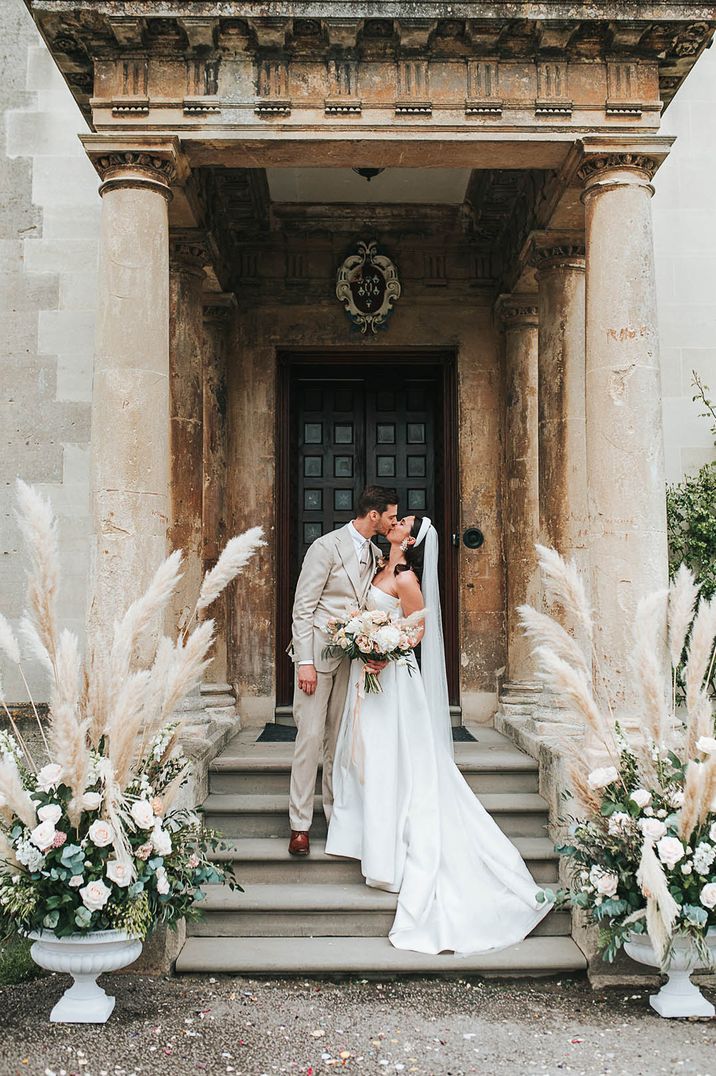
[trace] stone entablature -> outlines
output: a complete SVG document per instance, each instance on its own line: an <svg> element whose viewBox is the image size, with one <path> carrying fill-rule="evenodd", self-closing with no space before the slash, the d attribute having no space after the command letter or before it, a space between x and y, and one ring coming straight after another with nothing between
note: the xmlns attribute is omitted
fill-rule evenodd
<svg viewBox="0 0 716 1076"><path fill-rule="evenodd" d="M400 123L429 125L545 126L568 123L596 127L652 127L716 29L716 6L700 4L599 4L597 19L593 4L551 4L546 20L544 4L380 4L381 18L374 18L375 4L337 3L274 4L269 18L264 4L239 2L125 0L120 9L108 0L26 0L83 111L97 128L156 125L209 128L234 124L251 127L320 123L321 127Z"/></svg>

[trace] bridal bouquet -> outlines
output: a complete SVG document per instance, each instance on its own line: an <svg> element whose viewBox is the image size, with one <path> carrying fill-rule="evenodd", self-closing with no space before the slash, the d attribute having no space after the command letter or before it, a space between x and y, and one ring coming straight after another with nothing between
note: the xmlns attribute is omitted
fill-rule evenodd
<svg viewBox="0 0 716 1076"><path fill-rule="evenodd" d="M632 672L639 690L640 713L626 731L613 719L603 693L593 689L592 667L599 667L592 645L593 624L587 596L574 565L566 563L556 552L537 546L545 596L568 614L575 635L570 634L557 620L528 606L521 607L522 625L536 644L534 652L546 681L568 714L577 718L587 732L586 745L564 735L556 740L569 760L572 791L579 809L571 822L569 839L556 850L570 863L571 889L560 900L582 909L599 928L598 945L609 962L631 935L647 934L662 968L669 964L676 938L690 939L705 964L710 963L708 950L716 927L716 740L709 687L716 635L716 599L701 600L696 609L698 589L692 574L682 565L668 591L654 593L640 601L634 622ZM685 652L685 699L677 706L677 675ZM574 635L586 641L588 653L584 653ZM670 658L670 676L662 656Z"/></svg>
<svg viewBox="0 0 716 1076"><path fill-rule="evenodd" d="M171 926L183 917L193 917L205 883L224 882L235 888L232 870L208 861L218 839L203 829L195 812L177 806L177 796L188 775L188 764L179 747L180 723L172 716L180 700L200 683L213 639L213 620L199 618L263 543L260 527L230 540L214 568L205 576L191 622L173 639L155 633L180 578L181 552L177 550L158 568L145 594L129 606L107 637L89 638L87 662L81 662L77 637L56 625L58 555L56 525L49 503L25 483L18 483L19 522L29 553L28 610L20 631L25 648L43 663L50 682L49 724L45 730L30 694L42 746L35 749L20 732L0 690L0 704L14 732L0 732L0 934L49 930L57 936L116 929L141 939L160 922ZM26 685L21 644L7 620L0 615L0 653L17 667Z"/></svg>
<svg viewBox="0 0 716 1076"><path fill-rule="evenodd" d="M421 610L406 618L391 617L388 612L379 610L357 610L350 613L345 620L331 618L325 628L330 640L323 652L324 656L346 656L352 660L385 662L396 662L407 665L409 672L411 668L408 659L420 639L420 627L426 611ZM382 691L378 675L364 670L364 688L367 693L378 693Z"/></svg>

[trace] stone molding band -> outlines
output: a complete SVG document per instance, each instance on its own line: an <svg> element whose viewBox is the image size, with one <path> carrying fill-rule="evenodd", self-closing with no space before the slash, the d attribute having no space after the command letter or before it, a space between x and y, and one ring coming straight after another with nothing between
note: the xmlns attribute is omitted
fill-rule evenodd
<svg viewBox="0 0 716 1076"><path fill-rule="evenodd" d="M200 237L192 238L170 234L169 240L170 260L170 270L177 272L182 272L202 278L204 277L204 266L211 261L205 244Z"/></svg>

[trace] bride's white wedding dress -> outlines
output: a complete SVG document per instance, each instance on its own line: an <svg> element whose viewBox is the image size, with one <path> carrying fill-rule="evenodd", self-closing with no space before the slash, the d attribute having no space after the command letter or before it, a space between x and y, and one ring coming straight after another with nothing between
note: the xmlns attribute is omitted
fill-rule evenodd
<svg viewBox="0 0 716 1076"><path fill-rule="evenodd" d="M391 662L380 674L382 692L363 698L357 728L352 727L360 662L353 662L349 691L338 736L333 775L334 802L326 846L327 853L359 859L367 885L399 893L397 911L389 936L394 947L435 954L446 950L465 954L505 948L522 940L552 907L536 899L540 891L515 847L488 814L462 776L445 745L437 741L416 659L411 656L411 669ZM400 613L399 600L372 585L367 606ZM354 735L362 737L362 751L356 753Z"/></svg>

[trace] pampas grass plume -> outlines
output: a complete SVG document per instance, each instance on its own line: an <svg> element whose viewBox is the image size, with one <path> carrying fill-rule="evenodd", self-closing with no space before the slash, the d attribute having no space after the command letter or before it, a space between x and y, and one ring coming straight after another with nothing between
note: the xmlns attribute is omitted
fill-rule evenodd
<svg viewBox="0 0 716 1076"><path fill-rule="evenodd" d="M577 668L588 678L589 672L584 654L574 638L553 618L525 604L518 607L520 623L526 635L538 645L549 649L565 661Z"/></svg>
<svg viewBox="0 0 716 1076"><path fill-rule="evenodd" d="M619 752L615 744L611 728L597 707L592 692L590 683L584 673L575 669L548 647L539 646L534 649L534 654L546 678L548 685L568 702L572 712L581 715L598 740L602 743L611 759L618 765Z"/></svg>
<svg viewBox="0 0 716 1076"><path fill-rule="evenodd" d="M11 756L5 754L0 761L0 798L21 820L27 827L32 829L37 825L37 821L35 805L22 784L22 780L15 759Z"/></svg>
<svg viewBox="0 0 716 1076"><path fill-rule="evenodd" d="M639 600L633 626L634 647L631 662L634 673L641 689L640 696L647 728L653 742L660 745L664 742L670 717L666 693L667 683L662 671L660 655L665 654L666 642L664 635L668 596L668 590L659 590Z"/></svg>
<svg viewBox="0 0 716 1076"><path fill-rule="evenodd" d="M694 575L686 565L682 563L674 577L670 587L668 613L669 635L669 645L672 668L676 669L680 664L687 634L692 620L695 603L699 590L699 586L696 582Z"/></svg>
<svg viewBox="0 0 716 1076"><path fill-rule="evenodd" d="M19 644L8 620L0 612L0 650L4 653L8 660L14 664L20 664L21 658Z"/></svg>
<svg viewBox="0 0 716 1076"><path fill-rule="evenodd" d="M536 543L540 571L546 599L551 603L555 602L561 605L579 624L591 641L593 633L593 628L591 608L581 577L574 561L567 561L555 550Z"/></svg>
<svg viewBox="0 0 716 1076"><path fill-rule="evenodd" d="M56 605L59 571L59 559L57 525L49 500L41 496L37 490L18 479L16 484L18 505L17 519L29 553L31 566L28 576L28 602L34 614L36 630L54 665L57 643Z"/></svg>
<svg viewBox="0 0 716 1076"><path fill-rule="evenodd" d="M258 550L266 545L261 527L253 527L242 534L231 539L227 543L214 567L205 574L196 608L199 612L213 603L224 589L242 570Z"/></svg>
<svg viewBox="0 0 716 1076"><path fill-rule="evenodd" d="M121 621L115 627L112 648L111 660L112 674L115 681L121 680L129 670L134 652L155 619L166 607L175 590L180 577L180 569L183 555L181 550L175 550L158 568L144 594L131 604Z"/></svg>
<svg viewBox="0 0 716 1076"><path fill-rule="evenodd" d="M709 600L701 599L698 610L692 624L688 650L688 657L685 670L687 708L690 714L695 707L702 689L712 653L716 636L716 597Z"/></svg>

